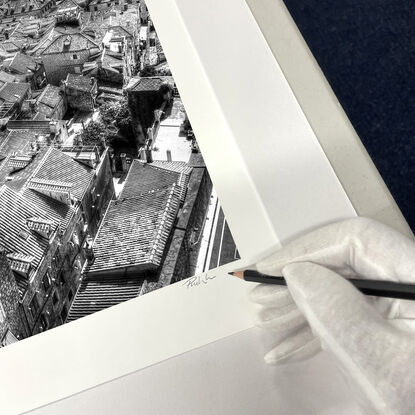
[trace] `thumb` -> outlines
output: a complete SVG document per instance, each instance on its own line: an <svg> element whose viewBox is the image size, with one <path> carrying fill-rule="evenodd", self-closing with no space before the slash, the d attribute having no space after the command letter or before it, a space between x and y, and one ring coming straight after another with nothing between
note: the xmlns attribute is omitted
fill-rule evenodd
<svg viewBox="0 0 415 415"><path fill-rule="evenodd" d="M329 350L335 357L358 395L359 402L366 408L379 414L402 414L415 413L415 406L411 397L415 391L415 351L414 338L409 334L399 330L388 323L369 302L367 298L340 275L322 266L307 262L289 264L282 270L292 297L308 321L315 334L319 336L325 349Z"/></svg>

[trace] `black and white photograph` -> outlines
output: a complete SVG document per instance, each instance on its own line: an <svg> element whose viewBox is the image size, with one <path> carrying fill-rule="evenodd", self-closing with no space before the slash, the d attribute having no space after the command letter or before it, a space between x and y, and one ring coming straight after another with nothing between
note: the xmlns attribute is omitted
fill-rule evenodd
<svg viewBox="0 0 415 415"><path fill-rule="evenodd" d="M144 1L94 0L86 4L75 0L19 1L4 2L1 9L0 130L0 339L3 346L72 321L238 259L239 255L199 148L197 141L146 5Z"/></svg>

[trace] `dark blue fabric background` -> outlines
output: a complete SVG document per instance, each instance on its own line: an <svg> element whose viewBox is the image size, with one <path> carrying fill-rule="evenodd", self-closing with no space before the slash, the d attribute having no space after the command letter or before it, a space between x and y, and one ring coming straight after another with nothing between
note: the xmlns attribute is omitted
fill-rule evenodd
<svg viewBox="0 0 415 415"><path fill-rule="evenodd" d="M397 0L283 0L353 125L412 229L415 232L415 118L415 7L413 1Z"/></svg>

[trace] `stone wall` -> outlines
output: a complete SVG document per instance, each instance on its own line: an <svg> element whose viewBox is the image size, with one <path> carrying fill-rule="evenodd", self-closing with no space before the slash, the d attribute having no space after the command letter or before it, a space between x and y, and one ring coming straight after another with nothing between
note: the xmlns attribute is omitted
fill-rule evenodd
<svg viewBox="0 0 415 415"><path fill-rule="evenodd" d="M173 232L172 240L160 274L160 280L163 286L165 286L188 277L194 275L201 241L200 235L202 231L209 203L212 190L212 183L209 175L202 158L200 154L193 154L189 163L193 168L189 181L186 197ZM197 244L193 244L198 238L200 239Z"/></svg>
<svg viewBox="0 0 415 415"><path fill-rule="evenodd" d="M102 154L99 167L96 171L96 177L88 189L83 200L83 207L86 219L88 223L88 233L94 238L98 230L100 222L104 215L110 201L114 196L115 192L108 150L107 148Z"/></svg>
<svg viewBox="0 0 415 415"><path fill-rule="evenodd" d="M26 325L20 314L21 310L19 304L19 294L17 285L13 273L10 268L5 252L0 252L0 276L1 280L0 289L0 346L2 340L6 334L7 330L10 330L13 335L19 339L25 338L28 334L28 330Z"/></svg>
<svg viewBox="0 0 415 415"><path fill-rule="evenodd" d="M58 86L60 85L60 81L65 80L69 73L76 74L81 74L83 65L89 59L90 53L87 49L83 51L79 51L67 53L60 53L46 54L42 55L42 59L44 66L48 83ZM72 59L75 53L79 57L76 59ZM76 72L75 68L79 68L79 72Z"/></svg>
<svg viewBox="0 0 415 415"><path fill-rule="evenodd" d="M112 177L107 150L102 154L101 163L95 179L91 184L84 196L82 203L75 212L64 234L57 233L50 243L50 248L40 264L32 282L22 300L22 313L21 324L26 320L30 328L28 335L36 334L50 328L58 326L64 322L79 285L82 268L86 259L83 244L88 233L95 236L99 226L99 222L103 216L105 210L114 193ZM35 314L31 306L31 302L36 295L39 305L39 309ZM45 288L44 281L46 273L49 277L50 286ZM95 198L93 194L101 196Z"/></svg>

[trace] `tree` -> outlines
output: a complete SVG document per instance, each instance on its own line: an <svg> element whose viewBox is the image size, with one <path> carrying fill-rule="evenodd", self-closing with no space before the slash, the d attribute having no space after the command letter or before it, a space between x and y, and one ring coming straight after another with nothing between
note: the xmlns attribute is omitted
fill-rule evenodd
<svg viewBox="0 0 415 415"><path fill-rule="evenodd" d="M143 77L150 77L157 76L157 72L155 68L151 66L147 66L143 68L144 69L140 71L140 76Z"/></svg>
<svg viewBox="0 0 415 415"><path fill-rule="evenodd" d="M85 145L96 145L100 147L104 147L108 140L108 130L105 125L101 122L97 121L90 121L85 127L81 135L82 143Z"/></svg>

